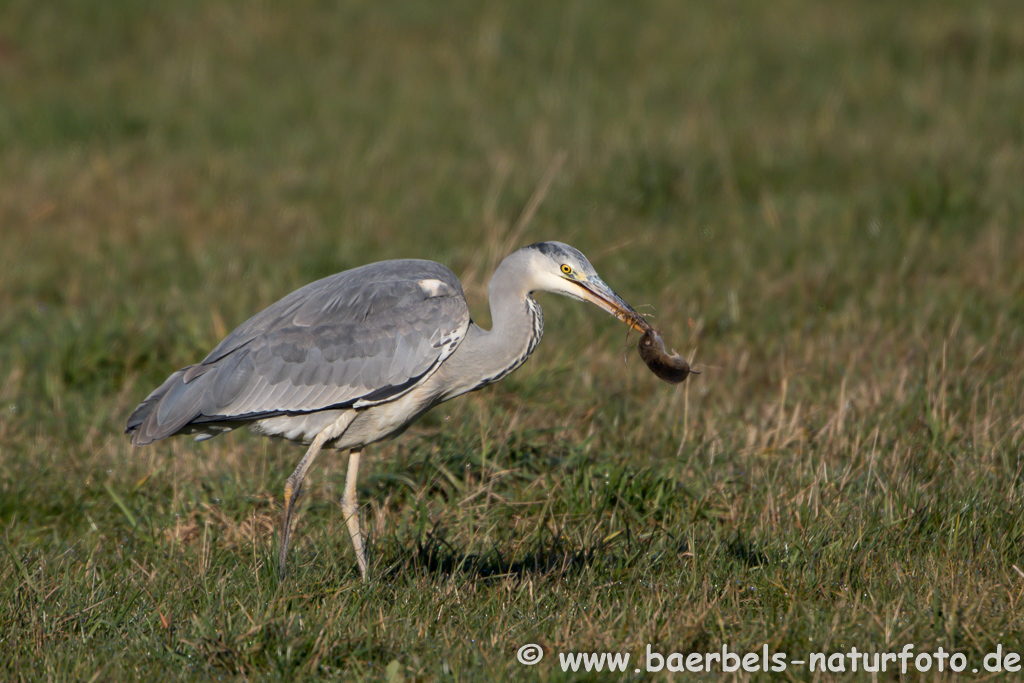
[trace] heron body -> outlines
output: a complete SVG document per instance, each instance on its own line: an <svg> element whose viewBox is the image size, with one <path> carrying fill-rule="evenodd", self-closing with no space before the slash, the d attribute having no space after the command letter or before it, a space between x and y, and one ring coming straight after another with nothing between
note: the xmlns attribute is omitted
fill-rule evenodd
<svg viewBox="0 0 1024 683"><path fill-rule="evenodd" d="M398 435L423 414L440 403L500 380L527 361L543 335L543 312L531 294L546 290L594 303L638 330L649 329L641 317L603 282L580 251L559 242L543 242L515 251L497 267L488 288L493 329L486 331L472 322L460 281L442 264L421 260L393 260L371 264L333 275L296 290L236 328L202 362L175 372L136 408L125 427L137 447L176 434L196 434L199 441L244 425L259 433L310 445L308 451L286 484L279 571L284 575L292 513L308 468L323 447L350 450L348 473L342 507L364 581L367 574L355 494L360 454L365 446Z"/></svg>

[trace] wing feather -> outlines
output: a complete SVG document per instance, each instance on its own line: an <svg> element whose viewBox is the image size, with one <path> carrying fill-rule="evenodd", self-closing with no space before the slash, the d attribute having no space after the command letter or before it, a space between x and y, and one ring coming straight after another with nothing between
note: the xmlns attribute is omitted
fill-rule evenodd
<svg viewBox="0 0 1024 683"><path fill-rule="evenodd" d="M215 349L202 364L217 366L212 391L203 396L201 421L255 416L268 413L303 412L346 406L361 406L387 400L405 392L434 370L452 352L469 325L469 314L459 282L447 268L433 262L403 261L376 264L336 275L303 288L244 323Z"/></svg>
<svg viewBox="0 0 1024 683"><path fill-rule="evenodd" d="M469 325L469 313L459 281L446 267L430 261L406 260L381 262L330 276L293 292L236 328L200 363L174 373L135 410L126 425L136 444L143 444L190 429L189 424L257 419L272 415L309 412L342 407L362 407L393 399L408 391L435 371L463 340Z"/></svg>

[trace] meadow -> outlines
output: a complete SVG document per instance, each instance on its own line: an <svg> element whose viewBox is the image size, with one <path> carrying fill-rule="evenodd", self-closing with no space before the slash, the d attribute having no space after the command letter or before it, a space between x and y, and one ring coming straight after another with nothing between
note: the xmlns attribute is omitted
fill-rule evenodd
<svg viewBox="0 0 1024 683"><path fill-rule="evenodd" d="M806 660L811 652L960 653L969 678L985 678L984 655L1024 651L1024 4L1003 1L813 2L395 2L12 2L0 3L0 652L0 680L690 680L685 673L639 671L644 653L775 652ZM130 411L173 370L198 361L234 326L302 284L368 262L404 256L440 260L462 278L475 320L489 327L485 285L495 264L515 248L546 239L579 247L611 286L652 321L701 373L672 388L648 373L623 325L590 306L544 294L546 336L528 364L497 385L436 408L403 436L365 451L359 490L372 578L361 583L340 510L346 458L323 454L309 475L286 582L275 571L282 488L304 449L240 431L200 444L182 436L136 450L122 433ZM626 673L562 672L559 652L631 652ZM793 664L783 672L734 674L782 680L876 679L876 675L824 672ZM952 679L934 667L927 673L888 668L881 679ZM516 660L522 645L539 644L545 657L532 667Z"/></svg>

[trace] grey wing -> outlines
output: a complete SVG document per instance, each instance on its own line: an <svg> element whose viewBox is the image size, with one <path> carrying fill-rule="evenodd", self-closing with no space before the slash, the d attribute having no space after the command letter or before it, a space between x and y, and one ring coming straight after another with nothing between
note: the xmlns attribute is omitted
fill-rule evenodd
<svg viewBox="0 0 1024 683"><path fill-rule="evenodd" d="M458 279L447 268L431 261L386 261L348 271L308 285L272 305L236 329L199 364L177 372L140 405L127 424L136 444L146 443L180 431L188 424L260 418L279 414L310 412L331 408L368 406L401 396L433 373L464 339L470 315Z"/></svg>

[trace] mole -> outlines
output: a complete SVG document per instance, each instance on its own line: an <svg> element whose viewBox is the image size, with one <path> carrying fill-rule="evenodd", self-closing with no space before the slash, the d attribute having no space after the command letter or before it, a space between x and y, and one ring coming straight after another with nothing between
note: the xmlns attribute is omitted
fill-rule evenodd
<svg viewBox="0 0 1024 683"><path fill-rule="evenodd" d="M655 375L664 381L675 384L684 381L689 374L701 374L691 370L687 361L673 352L671 354L666 351L663 338L657 330L650 327L639 341L637 346L640 356Z"/></svg>

